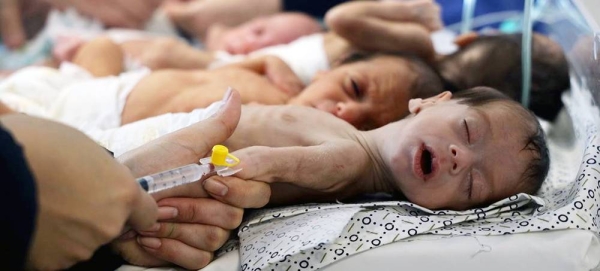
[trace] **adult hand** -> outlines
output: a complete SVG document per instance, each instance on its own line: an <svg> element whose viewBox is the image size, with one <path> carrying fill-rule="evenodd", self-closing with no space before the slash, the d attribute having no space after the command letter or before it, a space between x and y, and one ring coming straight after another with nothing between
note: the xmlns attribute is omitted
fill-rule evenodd
<svg viewBox="0 0 600 271"><path fill-rule="evenodd" d="M73 7L79 12L84 15L96 18L107 26L114 27L141 28L150 19L154 12L161 4L163 0L130 0L126 1L116 0L105 0L101 1L93 0L45 0L61 10L69 7Z"/></svg>
<svg viewBox="0 0 600 271"><path fill-rule="evenodd" d="M155 223L157 215L157 206L153 198L141 189L127 168L116 161L103 149L82 133L64 125L50 121L19 114L4 114L0 120L22 146L29 166L35 178L39 210L37 216L36 229L31 246L27 264L28 268L48 270L64 269L80 261L88 259L97 248L115 238L119 235L125 223L137 230L147 229Z"/></svg>
<svg viewBox="0 0 600 271"><path fill-rule="evenodd" d="M5 45L10 48L15 48L21 45L25 42L25 32L22 24L21 15L21 8L19 0L4 0L0 2L0 32L2 35L2 40Z"/></svg>
<svg viewBox="0 0 600 271"><path fill-rule="evenodd" d="M159 205L159 222L150 230L140 232L136 239L128 238L114 243L114 247L132 264L147 266L158 266L172 263L190 269L198 269L207 265L213 257L213 252L228 240L229 232L240 224L244 208L262 207L267 203L270 196L269 186L264 183L244 180L234 177L216 177L163 191L153 194ZM240 117L240 98L238 93L233 91L224 106L215 116L191 126L167 135L123 155L120 159L125 165L129 166L137 177L196 162L207 155L213 145L224 142L234 130Z"/></svg>
<svg viewBox="0 0 600 271"><path fill-rule="evenodd" d="M28 35L32 36L42 27L45 21L46 14L49 10L49 6L44 2L39 0L2 0L0 3L0 35L5 46L9 48L14 49L24 44Z"/></svg>
<svg viewBox="0 0 600 271"><path fill-rule="evenodd" d="M16 113L16 112L0 101L0 115L8 114L12 113Z"/></svg>

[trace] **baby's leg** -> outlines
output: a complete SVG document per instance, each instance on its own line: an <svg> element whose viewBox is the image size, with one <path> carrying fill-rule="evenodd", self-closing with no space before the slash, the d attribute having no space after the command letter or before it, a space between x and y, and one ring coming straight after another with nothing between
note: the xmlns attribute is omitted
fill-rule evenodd
<svg viewBox="0 0 600 271"><path fill-rule="evenodd" d="M156 71L145 77L134 87L128 97L122 113L121 123L125 124L151 117L167 113L184 112L189 112L196 108L203 108L211 103L216 99L206 99L207 101L203 103L200 91L207 92L212 92L207 88L201 88L204 81L203 71L167 70ZM216 93L217 97L222 97L222 93Z"/></svg>
<svg viewBox="0 0 600 271"><path fill-rule="evenodd" d="M186 43L178 39L170 38L151 38L153 39L135 40L126 41L122 43L121 47L124 53L140 64L145 66L153 70L164 69L205 69L213 62L215 57L212 52L197 49Z"/></svg>
<svg viewBox="0 0 600 271"><path fill-rule="evenodd" d="M124 58L123 53L119 45L118 45L106 37L101 37L86 43L81 46L73 58L72 62L85 69L96 77L115 76L120 74L123 70L123 62Z"/></svg>

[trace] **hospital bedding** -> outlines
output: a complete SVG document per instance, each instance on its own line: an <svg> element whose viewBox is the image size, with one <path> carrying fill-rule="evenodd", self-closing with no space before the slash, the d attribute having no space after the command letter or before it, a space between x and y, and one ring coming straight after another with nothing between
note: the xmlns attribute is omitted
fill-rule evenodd
<svg viewBox="0 0 600 271"><path fill-rule="evenodd" d="M600 230L600 137L598 131L600 124L600 113L596 104L600 97L600 28L596 28L596 35L582 20L571 1L547 1L554 10L561 12L561 17L554 17L549 32L565 48L572 66L572 89L563 96L567 110L557 122L547 126L552 164L547 180L536 196L521 194L503 200L488 207L461 212L447 211L431 211L406 202L381 202L362 204L316 204L262 210L253 214L239 229L239 246L232 242L206 270L313 270L319 268L323 270L361 270L365 269L396 270L403 267L418 270L589 270L600 270L599 234ZM578 5L591 0L574 1Z"/></svg>
<svg viewBox="0 0 600 271"><path fill-rule="evenodd" d="M597 238L590 231L568 230L566 231L553 231L503 236L438 236L430 235L418 236L345 258L320 270L327 271L364 270L404 270L437 271L441 270L454 271L475 271L484 270L489 271L522 270L569 271L591 270L598 264L600 252L600 245ZM202 271L229 271L240 270L239 252L235 250L221 256ZM179 270L172 268L157 268L147 269L139 267L126 266L119 269L121 271L164 270Z"/></svg>

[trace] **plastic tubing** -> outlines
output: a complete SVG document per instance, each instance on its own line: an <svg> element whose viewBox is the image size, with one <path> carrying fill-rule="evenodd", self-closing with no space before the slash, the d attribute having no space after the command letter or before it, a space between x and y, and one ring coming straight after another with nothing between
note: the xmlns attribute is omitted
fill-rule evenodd
<svg viewBox="0 0 600 271"><path fill-rule="evenodd" d="M532 18L533 0L525 0L524 5L523 31L522 38L522 89L521 102L523 106L527 108L529 107L530 99L531 73L531 64L532 30L533 22Z"/></svg>
<svg viewBox="0 0 600 271"><path fill-rule="evenodd" d="M462 21L461 30L461 34L464 34L470 31L471 31L473 22L474 12L475 7L476 3L476 0L463 0Z"/></svg>

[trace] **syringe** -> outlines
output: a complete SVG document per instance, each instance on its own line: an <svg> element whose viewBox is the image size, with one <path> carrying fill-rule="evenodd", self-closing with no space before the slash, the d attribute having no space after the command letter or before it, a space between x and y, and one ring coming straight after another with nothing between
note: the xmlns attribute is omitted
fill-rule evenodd
<svg viewBox="0 0 600 271"><path fill-rule="evenodd" d="M153 193L203 179L207 176L210 176L216 174L220 176L230 176L240 171L242 169L230 169L239 163L239 159L228 153L228 149L224 146L220 145L215 145L212 150L211 157L200 159L200 164L191 164L139 178L137 180L144 190L145 190L149 193Z"/></svg>

